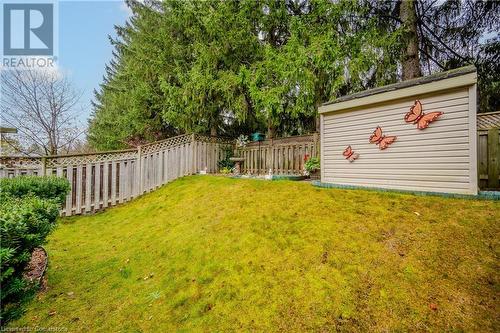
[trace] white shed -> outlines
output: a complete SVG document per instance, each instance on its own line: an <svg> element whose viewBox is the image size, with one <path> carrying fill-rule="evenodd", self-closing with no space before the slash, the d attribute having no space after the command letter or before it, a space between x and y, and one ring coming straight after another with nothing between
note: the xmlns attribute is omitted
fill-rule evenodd
<svg viewBox="0 0 500 333"><path fill-rule="evenodd" d="M401 190L466 194L477 194L476 111L476 84L477 76L475 67L470 66L454 70L365 91L340 98L333 102L322 105L319 109L321 124L321 182L341 186L354 186ZM382 130L374 133L378 126Z"/></svg>

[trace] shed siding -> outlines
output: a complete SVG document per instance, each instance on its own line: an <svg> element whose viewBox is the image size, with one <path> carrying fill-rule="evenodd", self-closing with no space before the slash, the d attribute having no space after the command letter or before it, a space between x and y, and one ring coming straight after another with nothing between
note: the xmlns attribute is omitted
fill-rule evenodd
<svg viewBox="0 0 500 333"><path fill-rule="evenodd" d="M322 181L328 183L398 189L403 190L474 194L478 191L474 186L476 180L470 176L471 154L475 154L475 149L471 149L470 130L469 89L465 87L432 95L416 96L373 106L328 113L323 115L323 138ZM440 111L445 113L425 130L417 130L416 125L405 123L404 117L416 99L420 99L424 112ZM397 135L397 141L385 150L380 150L377 145L369 143L369 137L377 126L381 126L384 135ZM342 152L349 144L355 152L360 154L359 159L351 163L342 156Z"/></svg>

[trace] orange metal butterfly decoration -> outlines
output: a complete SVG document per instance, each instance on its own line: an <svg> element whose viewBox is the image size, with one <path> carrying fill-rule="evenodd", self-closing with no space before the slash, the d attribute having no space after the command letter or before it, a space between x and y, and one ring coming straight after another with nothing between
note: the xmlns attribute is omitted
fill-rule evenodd
<svg viewBox="0 0 500 333"><path fill-rule="evenodd" d="M421 130L427 128L431 122L435 121L439 117L444 113L442 112L432 112L425 114L422 110L422 105L420 101L416 100L413 106L411 107L409 112L405 115L404 120L409 123L417 124L417 128Z"/></svg>
<svg viewBox="0 0 500 333"><path fill-rule="evenodd" d="M353 152L351 147L350 145L344 150L343 155L349 162L353 162L355 160L359 158L359 154Z"/></svg>
<svg viewBox="0 0 500 333"><path fill-rule="evenodd" d="M397 139L397 137L395 136L385 136L382 134L382 130L380 126L377 126L377 127L373 133L370 137L369 141L370 143L374 143L378 145L380 150L384 150L385 149Z"/></svg>

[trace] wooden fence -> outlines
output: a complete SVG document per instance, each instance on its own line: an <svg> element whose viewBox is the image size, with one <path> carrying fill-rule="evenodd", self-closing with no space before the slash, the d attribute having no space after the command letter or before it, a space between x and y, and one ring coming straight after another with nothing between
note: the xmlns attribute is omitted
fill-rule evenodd
<svg viewBox="0 0 500 333"><path fill-rule="evenodd" d="M230 150L235 149L235 155L245 159L242 166L242 173L265 174L272 168L274 174L303 174L305 156L314 157L319 156L319 134L305 135L250 143L244 148L234 148L234 142L222 139L198 135L182 135L133 149L85 154L38 157L0 157L0 178L22 175L55 175L68 179L71 185L71 190L66 199L62 212L66 216L76 215L101 210L130 200L144 193L150 192L164 184L180 177L204 171L214 173L218 171L218 162L226 157ZM479 186L483 189L500 189L500 137L498 128L486 131L478 130L478 154Z"/></svg>
<svg viewBox="0 0 500 333"><path fill-rule="evenodd" d="M126 202L144 193L150 192L164 184L180 177L204 171L209 173L218 171L217 161L225 158L228 151L233 148L233 143L225 140L197 135L182 135L173 138L142 146L137 149L73 155L66 155L30 158L26 157L0 157L0 177L12 177L20 175L55 175L66 178L71 185L71 191L68 195L62 211L62 215L69 216L97 211L116 204Z"/></svg>
<svg viewBox="0 0 500 333"><path fill-rule="evenodd" d="M319 134L316 133L312 135L297 136L285 138L265 140L261 142L253 142L242 148L236 149L235 155L245 159L242 166L242 173L259 174L267 174L271 168L274 174L302 174L304 170L304 160L305 156L314 157L319 156Z"/></svg>
<svg viewBox="0 0 500 333"><path fill-rule="evenodd" d="M498 127L487 130L478 130L478 161L479 187L482 189L500 189L500 136Z"/></svg>

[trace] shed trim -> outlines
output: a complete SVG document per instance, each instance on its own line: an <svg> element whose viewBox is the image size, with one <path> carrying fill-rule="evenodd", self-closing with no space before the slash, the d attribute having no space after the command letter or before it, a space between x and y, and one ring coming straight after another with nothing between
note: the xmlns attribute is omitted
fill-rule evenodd
<svg viewBox="0 0 500 333"><path fill-rule="evenodd" d="M477 194L478 188L478 178L479 176L477 168L477 106L476 102L477 94L477 84L472 84L474 85L470 86L468 91L469 97L469 144L470 150L469 155L470 161L469 160L470 189L471 194Z"/></svg>
<svg viewBox="0 0 500 333"><path fill-rule="evenodd" d="M369 90L365 92L342 97L338 101L322 105L318 110L320 114L340 111L394 100L446 90L473 85L477 83L477 73L474 66L469 66L457 70L441 73L428 77L407 81L396 84Z"/></svg>
<svg viewBox="0 0 500 333"><path fill-rule="evenodd" d="M325 175L325 170L324 153L324 145L325 147L324 140L324 116L322 113L320 116L320 179L324 179Z"/></svg>

